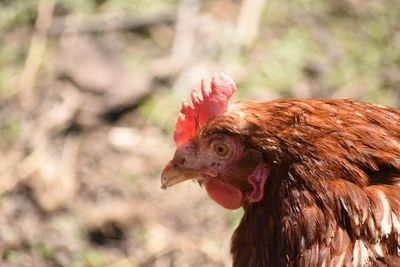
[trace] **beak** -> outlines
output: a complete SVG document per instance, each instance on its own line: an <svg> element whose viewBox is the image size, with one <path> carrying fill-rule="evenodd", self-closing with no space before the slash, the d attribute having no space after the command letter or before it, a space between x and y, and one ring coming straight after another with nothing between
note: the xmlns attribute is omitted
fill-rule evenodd
<svg viewBox="0 0 400 267"><path fill-rule="evenodd" d="M171 160L165 167L161 175L161 188L163 189L167 189L167 188L187 180L192 179L198 177L199 174L197 172L180 167Z"/></svg>

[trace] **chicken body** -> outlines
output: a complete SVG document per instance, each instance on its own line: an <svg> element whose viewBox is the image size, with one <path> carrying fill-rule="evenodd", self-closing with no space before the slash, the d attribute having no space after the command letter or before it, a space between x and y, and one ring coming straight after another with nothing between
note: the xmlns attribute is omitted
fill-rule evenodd
<svg viewBox="0 0 400 267"><path fill-rule="evenodd" d="M246 110L247 130L238 134L246 133L249 143L262 151L266 162L272 165L272 172L267 181L265 196L259 203L244 204L245 214L232 239L232 252L235 266L400 266L400 110L349 100L280 100L267 103L241 103L239 110Z"/></svg>
<svg viewBox="0 0 400 267"><path fill-rule="evenodd" d="M162 183L166 187L196 176L205 186L210 197L227 208L244 207L244 215L233 236L231 250L234 267L299 266L400 266L400 111L393 108L350 100L308 99L287 99L265 102L239 101L229 105L226 111L210 118L196 129L196 135L189 140L187 144L178 148L173 160L169 163L163 173ZM225 144L230 154L220 157L220 144Z"/></svg>

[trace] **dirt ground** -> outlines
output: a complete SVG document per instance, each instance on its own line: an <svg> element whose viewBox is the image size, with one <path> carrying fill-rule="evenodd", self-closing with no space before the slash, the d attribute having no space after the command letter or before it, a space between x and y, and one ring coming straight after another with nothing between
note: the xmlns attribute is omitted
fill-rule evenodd
<svg viewBox="0 0 400 267"><path fill-rule="evenodd" d="M155 1L151 4L145 1L109 0L67 1L39 0L29 2L0 0L0 240L1 266L56 266L115 267L230 266L229 241L243 211L227 211L210 200L196 183L187 182L166 191L160 189L159 174L174 152L172 133L182 97L188 99L191 88L199 85L202 77L208 82L214 72L225 72L237 81L239 89L237 98L264 100L281 97L349 97L396 106L400 104L400 7L393 1L325 1L259 1L220 0L214 1L184 0Z"/></svg>

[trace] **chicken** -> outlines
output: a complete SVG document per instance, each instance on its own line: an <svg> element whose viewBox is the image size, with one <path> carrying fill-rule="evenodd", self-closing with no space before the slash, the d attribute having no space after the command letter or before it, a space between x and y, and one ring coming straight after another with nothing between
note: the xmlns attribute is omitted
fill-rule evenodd
<svg viewBox="0 0 400 267"><path fill-rule="evenodd" d="M234 267L297 266L400 266L400 110L384 106L343 99L283 99L266 102L244 101L228 102L236 89L235 84L227 75L212 78L210 91L202 81L201 87L203 99L192 93L193 108L184 102L177 121L174 137L177 149L173 158L165 167L161 176L162 187L166 188L191 178L197 178L212 199L227 209L244 208L244 215L232 238L231 251Z"/></svg>

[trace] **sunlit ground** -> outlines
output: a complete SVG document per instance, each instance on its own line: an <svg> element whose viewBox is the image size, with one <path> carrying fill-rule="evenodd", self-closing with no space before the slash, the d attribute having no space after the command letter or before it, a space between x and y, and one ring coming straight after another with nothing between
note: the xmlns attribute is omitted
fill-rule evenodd
<svg viewBox="0 0 400 267"><path fill-rule="evenodd" d="M285 1L279 0L203 0L134 1L126 0L0 0L0 238L1 266L115 266L230 266L229 243L231 235L241 215L241 211L227 211L215 204L196 183L187 182L166 191L160 190L159 173L174 151L172 133L182 98L189 99L190 88L199 87L202 77L208 83L213 73L227 73L236 81L239 89L235 99L266 100L285 97L319 97L352 98L395 106L400 105L400 5L394 0L346 0L330 1L308 0Z"/></svg>

